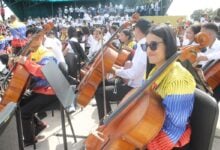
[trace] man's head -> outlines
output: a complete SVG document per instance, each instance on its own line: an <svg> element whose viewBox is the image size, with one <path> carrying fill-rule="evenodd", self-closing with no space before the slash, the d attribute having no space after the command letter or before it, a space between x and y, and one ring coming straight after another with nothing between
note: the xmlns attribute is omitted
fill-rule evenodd
<svg viewBox="0 0 220 150"><path fill-rule="evenodd" d="M149 21L142 19L141 19L136 23L134 32L135 38L137 41L141 40L143 38L147 35L148 31L151 26L151 23Z"/></svg>
<svg viewBox="0 0 220 150"><path fill-rule="evenodd" d="M217 38L218 28L216 25L217 24L211 23L206 23L204 24L203 24L201 28L201 32L207 33L210 39L210 45L208 46L211 46L216 39Z"/></svg>

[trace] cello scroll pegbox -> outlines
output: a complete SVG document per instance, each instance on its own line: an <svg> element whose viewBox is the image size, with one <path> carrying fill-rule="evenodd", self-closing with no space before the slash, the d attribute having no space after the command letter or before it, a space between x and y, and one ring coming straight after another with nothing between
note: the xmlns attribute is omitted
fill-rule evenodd
<svg viewBox="0 0 220 150"><path fill-rule="evenodd" d="M50 31L54 28L54 24L51 22L48 23L44 25L43 24L43 29L46 33Z"/></svg>
<svg viewBox="0 0 220 150"><path fill-rule="evenodd" d="M131 21L132 23L136 23L140 18L140 14L136 12L136 13L133 14L131 18L132 18Z"/></svg>
<svg viewBox="0 0 220 150"><path fill-rule="evenodd" d="M123 24L124 28L127 28L132 25L132 24L137 22L140 18L140 17L139 13L134 13L131 18L132 19L128 21Z"/></svg>
<svg viewBox="0 0 220 150"><path fill-rule="evenodd" d="M199 44L201 49L202 48L203 48L208 46L210 42L210 40L207 33L201 32L200 32L196 34L195 37L195 42Z"/></svg>

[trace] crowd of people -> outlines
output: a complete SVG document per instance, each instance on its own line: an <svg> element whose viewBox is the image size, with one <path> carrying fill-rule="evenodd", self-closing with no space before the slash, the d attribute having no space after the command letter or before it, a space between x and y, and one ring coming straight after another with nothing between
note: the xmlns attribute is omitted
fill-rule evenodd
<svg viewBox="0 0 220 150"><path fill-rule="evenodd" d="M68 74L80 82L81 79L80 74L81 65L93 59L106 43L115 35L111 43L116 49L128 51L130 53L127 61L124 66L114 64L111 70L111 78L106 78L106 88L100 83L94 95L97 104L99 124L103 126L103 119L107 113L112 112L110 101L117 100L119 103L127 93L142 86L144 81L154 76L155 72L173 56L178 51L177 46L181 49L182 46L193 45L199 45L195 39L195 35L201 32L205 33L209 37L210 41L205 50L198 53L195 64L191 64L191 68L195 66L203 68L210 60L220 60L220 42L218 38L219 26L215 21L202 23L197 25L191 25L184 29L184 40L178 45L178 38L173 28L167 25L156 25L144 19L139 19L135 25L124 29L117 33L119 27L128 21L132 19L130 15L117 17L105 19L105 12L95 12L102 15L103 19L90 18L87 20L73 17L77 10L66 6L63 11L59 10L58 18L46 18L39 20L32 20L30 17L26 24L22 23L13 14L10 18L8 25L1 24L0 33L0 54L0 68L1 75L4 75L3 70L6 69L10 70L11 63L15 61L24 67L32 76L32 81L29 88L32 92L31 95L24 97L19 104L21 108L21 115L23 128L24 140L25 145L27 146L37 142L37 136L46 126L36 115L45 107L59 101L54 91L45 79L40 69L50 61L67 64L68 70ZM194 101L194 92L196 87L198 88L199 81L195 79L195 75L191 72L180 62L174 61L160 77L149 88L162 98L161 103L165 110L165 121L159 133L150 142L146 143L147 149L151 150L158 149L162 150L183 147L187 147L190 140L191 130L189 125ZM54 29L43 35L35 37L42 32L44 25L50 22L54 22ZM35 42L30 49L30 56L19 56L24 48L30 41ZM213 90L216 101L220 100L220 85ZM141 6L136 9L139 10L150 8ZM122 6L118 5L115 9L120 11ZM109 5L108 9L101 9L110 11L113 6ZM106 102L103 101L103 95L105 95ZM73 18L69 20L69 15ZM32 128L34 123L35 130ZM105 94L102 93L105 88ZM96 11L102 10L98 8ZM117 20L121 22L113 22ZM89 8L87 12L89 15ZM156 4L159 5L160 1Z"/></svg>
<svg viewBox="0 0 220 150"><path fill-rule="evenodd" d="M75 19L79 18L83 18L86 15L90 15L88 16L94 17L98 15L113 16L117 15L121 15L128 14L130 17L134 12L138 12L141 16L155 16L160 15L162 2L163 1L159 0L158 1L146 3L145 5L138 5L134 7L131 7L127 5L118 4L106 3L105 5L99 4L99 5L95 7L89 6L91 7L80 6L82 7L75 6L74 8L73 5L67 6L69 5L64 6L63 8L59 7L57 11L57 16L66 18L71 17Z"/></svg>

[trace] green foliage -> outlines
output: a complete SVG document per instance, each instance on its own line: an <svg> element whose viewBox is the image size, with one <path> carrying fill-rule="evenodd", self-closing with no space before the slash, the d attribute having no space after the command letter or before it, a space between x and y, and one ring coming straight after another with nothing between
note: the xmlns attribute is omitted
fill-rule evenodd
<svg viewBox="0 0 220 150"><path fill-rule="evenodd" d="M200 18L205 15L207 15L210 21L211 20L217 15L217 10L214 11L213 9L198 9L200 10L195 10L190 17L192 19L195 21L200 21Z"/></svg>

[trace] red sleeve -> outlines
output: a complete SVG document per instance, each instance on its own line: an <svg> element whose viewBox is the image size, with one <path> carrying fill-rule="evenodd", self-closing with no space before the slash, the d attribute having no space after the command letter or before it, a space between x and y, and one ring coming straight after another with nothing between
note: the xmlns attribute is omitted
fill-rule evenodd
<svg viewBox="0 0 220 150"><path fill-rule="evenodd" d="M31 74L36 77L43 78L44 79L45 78L41 70L42 66L32 61L28 60L27 59L24 65L25 69L27 69L27 71Z"/></svg>

